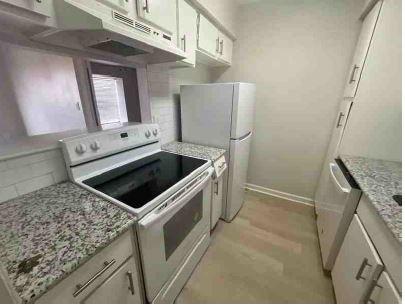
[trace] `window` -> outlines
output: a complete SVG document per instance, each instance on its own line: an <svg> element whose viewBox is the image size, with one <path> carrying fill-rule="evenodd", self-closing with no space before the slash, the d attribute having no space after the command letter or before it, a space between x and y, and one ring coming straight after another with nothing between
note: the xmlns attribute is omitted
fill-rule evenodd
<svg viewBox="0 0 405 307"><path fill-rule="evenodd" d="M128 119L126 107L124 90L123 79L104 75L93 74L92 76L95 98L95 104L99 120L101 125L118 124L128 122Z"/></svg>

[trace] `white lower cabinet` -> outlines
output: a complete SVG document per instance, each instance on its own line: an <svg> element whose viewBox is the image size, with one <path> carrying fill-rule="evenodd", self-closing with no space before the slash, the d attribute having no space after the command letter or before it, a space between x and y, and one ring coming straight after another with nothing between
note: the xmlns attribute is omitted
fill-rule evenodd
<svg viewBox="0 0 405 307"><path fill-rule="evenodd" d="M401 298L392 281L387 273L383 272L379 278L376 286L372 289L368 303L385 304L401 304Z"/></svg>
<svg viewBox="0 0 405 307"><path fill-rule="evenodd" d="M140 297L141 289L139 282L139 276L137 263L134 257L138 254L134 252L135 238L132 228L120 236L61 281L37 300L36 304L68 304L97 302L110 303L120 303L125 301L132 302L140 302ZM132 293L132 285L134 288L134 296Z"/></svg>
<svg viewBox="0 0 405 307"><path fill-rule="evenodd" d="M139 291L139 280L137 272L137 267L134 258L130 257L120 268L104 281L104 283L86 298L82 303L91 304L138 304L142 303L141 295Z"/></svg>
<svg viewBox="0 0 405 307"><path fill-rule="evenodd" d="M355 214L348 230L332 271L332 276L337 303L369 303L377 300L390 301L394 301L398 298L390 291L396 289L385 286L385 292L379 294L383 281L388 276L384 272L384 266L366 231L356 213Z"/></svg>

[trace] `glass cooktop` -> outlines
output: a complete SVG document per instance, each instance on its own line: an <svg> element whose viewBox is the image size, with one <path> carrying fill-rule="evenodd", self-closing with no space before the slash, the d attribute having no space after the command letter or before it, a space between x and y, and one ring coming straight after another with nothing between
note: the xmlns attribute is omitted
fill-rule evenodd
<svg viewBox="0 0 405 307"><path fill-rule="evenodd" d="M140 208L155 198L200 167L208 161L195 158L188 157L161 151L157 153L133 162L127 164L84 181L83 183L111 197L120 201L133 208Z"/></svg>

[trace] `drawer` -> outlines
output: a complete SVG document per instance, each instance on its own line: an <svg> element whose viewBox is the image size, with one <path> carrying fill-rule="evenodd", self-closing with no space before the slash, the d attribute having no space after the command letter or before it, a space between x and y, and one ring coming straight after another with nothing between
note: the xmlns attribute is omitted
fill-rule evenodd
<svg viewBox="0 0 405 307"><path fill-rule="evenodd" d="M87 304L142 304L142 298L137 266L134 257L130 257L121 267L105 280L103 284L88 296L83 302L83 303Z"/></svg>
<svg viewBox="0 0 405 307"><path fill-rule="evenodd" d="M37 300L36 303L80 303L89 293L102 284L104 280L130 257L133 255L132 234L132 228L123 234L73 272L49 291ZM79 294L73 295L79 289L79 285L81 285L83 290Z"/></svg>

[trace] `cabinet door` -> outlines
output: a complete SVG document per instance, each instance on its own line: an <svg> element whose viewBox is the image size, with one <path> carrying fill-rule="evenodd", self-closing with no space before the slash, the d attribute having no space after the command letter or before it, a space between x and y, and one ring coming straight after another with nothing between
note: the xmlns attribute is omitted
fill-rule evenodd
<svg viewBox="0 0 405 307"><path fill-rule="evenodd" d="M177 21L176 19L177 5L176 0L138 0L138 13L140 17L147 21L151 23L162 30L167 32L171 34L175 34L176 30L176 25Z"/></svg>
<svg viewBox="0 0 405 307"><path fill-rule="evenodd" d="M95 0L115 10L127 13L129 12L129 6L130 8L129 2L131 1L127 0Z"/></svg>
<svg viewBox="0 0 405 307"><path fill-rule="evenodd" d="M212 196L211 218L211 230L215 227L222 213L223 183L223 176L220 177L213 181Z"/></svg>
<svg viewBox="0 0 405 307"><path fill-rule="evenodd" d="M48 17L52 17L53 15L53 5L52 0L40 0L42 1L36 0L0 0L1 2L5 2L25 9Z"/></svg>
<svg viewBox="0 0 405 307"><path fill-rule="evenodd" d="M375 249L357 215L355 214L349 228L336 260L335 264L332 270L332 277L337 303L351 303L353 304L360 303L366 291L370 285L371 279L383 268L382 263Z"/></svg>
<svg viewBox="0 0 405 307"><path fill-rule="evenodd" d="M218 56L220 39L219 38L219 32L217 28L206 18L203 15L199 14L198 40L198 49L199 49L215 57Z"/></svg>
<svg viewBox="0 0 405 307"><path fill-rule="evenodd" d="M378 280L377 285L373 289L370 297L367 303L388 304L401 304L401 298L392 281L387 273L383 272Z"/></svg>
<svg viewBox="0 0 405 307"><path fill-rule="evenodd" d="M115 272L98 288L87 297L83 302L87 304L138 304L142 303L137 268L134 258L132 256L124 265Z"/></svg>
<svg viewBox="0 0 405 307"><path fill-rule="evenodd" d="M379 1L374 7L368 14L364 20L355 51L351 67L349 73L344 94L344 97L348 98L351 97L355 97L356 92L363 68L366 58L370 43L372 39L375 27L380 10L382 1Z"/></svg>
<svg viewBox="0 0 405 307"><path fill-rule="evenodd" d="M179 47L187 54L187 58L182 61L195 66L196 56L195 52L197 47L197 12L187 3L183 0L179 0L178 3L179 33Z"/></svg>
<svg viewBox="0 0 405 307"><path fill-rule="evenodd" d="M228 37L225 35L221 33L220 35L220 39L219 58L222 60L230 64L231 64L232 60L233 45L233 41Z"/></svg>

